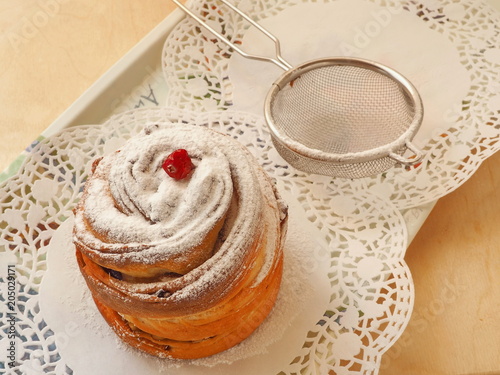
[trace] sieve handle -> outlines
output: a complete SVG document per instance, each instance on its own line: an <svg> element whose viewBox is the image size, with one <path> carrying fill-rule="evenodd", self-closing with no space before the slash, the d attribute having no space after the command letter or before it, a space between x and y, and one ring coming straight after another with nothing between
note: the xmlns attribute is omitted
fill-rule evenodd
<svg viewBox="0 0 500 375"><path fill-rule="evenodd" d="M412 158L407 158L393 152L389 153L389 157L390 157L398 162L407 166L411 166L416 164L422 161L423 157L423 152L418 148L411 142L408 139L406 142L406 147L414 154Z"/></svg>
<svg viewBox="0 0 500 375"><path fill-rule="evenodd" d="M280 42L276 37L263 27L252 19L246 14L228 1L226 0L219 0L241 16L252 25L273 41L275 45L275 58L251 54L245 52L223 35L210 26L202 19L178 0L172 0L176 5L206 29L213 34L227 45L234 49L238 53L244 57L247 58L256 60L272 62L285 71L292 69L292 66L282 58L281 53Z"/></svg>

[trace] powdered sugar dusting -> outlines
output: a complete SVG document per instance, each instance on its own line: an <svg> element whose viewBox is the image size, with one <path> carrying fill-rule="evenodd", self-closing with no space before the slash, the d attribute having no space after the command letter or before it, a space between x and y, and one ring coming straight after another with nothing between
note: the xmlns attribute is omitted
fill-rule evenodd
<svg viewBox="0 0 500 375"><path fill-rule="evenodd" d="M164 298L165 304L178 305L182 303L185 311L199 311L213 304L231 290L231 285L244 276L245 272L242 266L250 253L251 245L264 226L277 227L282 219L278 216L262 218L264 204L277 206L276 195L269 180L250 153L239 143L230 137L203 127L174 123L163 123L159 125L148 125L143 132L129 141L118 151L102 159L87 183L85 191L76 211L75 224L75 241L81 249L100 264L121 271L120 265L133 263L158 267L158 274L178 271L172 267L178 264L188 267L188 271L183 277L155 284L158 290L169 290L169 295ZM193 174L180 181L168 177L161 167L164 160L174 149L186 148L194 165ZM222 217L226 220L215 247L195 264L190 261L192 254L200 251L196 246ZM137 300L150 301L152 284L116 282L116 288L132 295ZM275 255L271 253L266 258L263 271L256 282L262 281L269 270ZM269 248L274 250L280 239L268 238ZM218 289L218 294L206 293L207 288ZM166 261L170 262L168 268L156 265Z"/></svg>
<svg viewBox="0 0 500 375"><path fill-rule="evenodd" d="M150 127L123 146L121 150L102 159L86 186L87 192L80 206L83 212L76 217L77 239L94 251L105 248L99 255L105 258L115 258L120 255L137 262L157 262L166 257L177 257L180 252L193 247L203 238L224 215L228 208L232 197L232 177L228 162L223 149L206 138L206 130L189 126L178 127L173 132L172 127L160 130ZM161 166L166 157L177 148L187 148L195 166L194 170L188 178L179 181L171 178L164 172ZM98 233L106 233L110 240L103 241L87 231L84 225L86 220ZM140 244L148 244L146 249ZM137 250L142 250L139 257Z"/></svg>

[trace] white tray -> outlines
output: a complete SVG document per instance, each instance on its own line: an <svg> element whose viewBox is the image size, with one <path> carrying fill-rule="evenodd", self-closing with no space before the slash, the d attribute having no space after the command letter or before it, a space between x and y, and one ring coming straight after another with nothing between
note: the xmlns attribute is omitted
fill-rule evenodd
<svg viewBox="0 0 500 375"><path fill-rule="evenodd" d="M49 127L42 134L39 141L56 137L60 132L78 125L101 124L111 116L133 108L162 106L170 89L164 81L162 69L162 50L165 40L185 15L177 9L116 64L71 106ZM399 318L389 322L392 326L392 332L388 336L382 328L372 343L365 345L366 353L361 357L346 364L337 363L337 368L350 366L368 374L377 374L383 354L400 336L408 322L413 304L413 284L403 259L405 248L417 232L433 207L434 201L421 206L394 212L379 201L374 199L372 207L377 215L387 214L389 226L397 232L397 245L403 247L393 254L397 273L398 282L402 285L399 289L401 299L394 302L394 312L401 308ZM19 273L18 281L20 286L19 295L23 297L21 305L24 309L23 322L26 334L40 329L39 334L47 340L38 348L25 349L22 370L27 373L44 357L42 368L52 370L59 365L61 372L71 373L59 352L47 339L53 335L50 327L45 324L38 305L38 290L47 265L46 252L48 243L55 231L48 226L38 227L37 238L43 238L43 243L37 242L38 253L36 262L32 260L33 256L28 250L20 253L21 258L14 260L8 252L0 252L3 264L12 264L17 262ZM357 317L358 310L349 308L335 312L328 310L324 311L324 321L318 316L318 322L302 341L288 362L269 364L270 372L282 374L293 373L296 369L308 374L321 374L332 361L326 356L322 357L322 350L316 347L320 336L329 343L335 342L335 338L329 337L335 332L326 328L326 322L335 323L341 322L346 326ZM0 187L8 192L14 189L19 174L29 170L29 163L25 163L20 169L11 172L11 178L5 181ZM300 358L303 363L307 362L312 346L319 362L306 368L300 368L301 363L289 363L295 358ZM38 149L36 145L27 150L24 156L28 162L36 158ZM5 246L24 246L22 239L7 239ZM211 368L212 373L225 373L223 368ZM44 356L50 351L55 357L48 361ZM13 234L22 231L22 225L18 225ZM347 262L343 254L338 253L339 259ZM198 368L192 373L204 372L204 368ZM31 290L21 286L30 284ZM250 360L247 368L252 369Z"/></svg>

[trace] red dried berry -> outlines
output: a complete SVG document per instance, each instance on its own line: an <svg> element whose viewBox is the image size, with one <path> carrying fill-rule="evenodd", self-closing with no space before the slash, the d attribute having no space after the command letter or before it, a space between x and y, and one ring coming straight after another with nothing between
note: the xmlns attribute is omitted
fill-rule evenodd
<svg viewBox="0 0 500 375"><path fill-rule="evenodd" d="M178 149L173 152L167 157L162 166L162 167L169 176L177 180L183 179L188 176L192 169L193 169L193 165L190 157L185 149Z"/></svg>

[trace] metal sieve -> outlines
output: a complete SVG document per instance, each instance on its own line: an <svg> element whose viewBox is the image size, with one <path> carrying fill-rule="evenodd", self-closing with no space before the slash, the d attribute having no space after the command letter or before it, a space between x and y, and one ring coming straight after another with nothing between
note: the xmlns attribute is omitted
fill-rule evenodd
<svg viewBox="0 0 500 375"><path fill-rule="evenodd" d="M409 166L419 163L424 155L411 141L421 125L423 115L423 105L417 90L407 79L394 70L376 62L358 58L340 57L318 59L293 67L281 56L279 40L247 15L226 0L219 0L237 13L274 42L276 55L272 57L249 54L210 26L206 22L177 0L172 0L187 14L242 56L247 58L271 62L286 71L273 84L265 99L264 114L275 148L282 157L295 168L306 172L345 178L359 178L382 173L398 163ZM408 149L412 155L405 156Z"/></svg>

